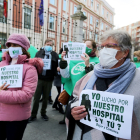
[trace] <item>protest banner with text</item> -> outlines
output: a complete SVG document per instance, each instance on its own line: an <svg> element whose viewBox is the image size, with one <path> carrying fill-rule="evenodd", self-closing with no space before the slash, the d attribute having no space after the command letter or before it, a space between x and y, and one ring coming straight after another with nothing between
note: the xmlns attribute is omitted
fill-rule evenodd
<svg viewBox="0 0 140 140"><path fill-rule="evenodd" d="M63 43L63 51L66 51L66 54L64 58L66 60L82 60L81 57L81 55L84 56L83 53L85 53L86 45L85 43L71 43L67 42L69 43Z"/></svg>
<svg viewBox="0 0 140 140"><path fill-rule="evenodd" d="M13 88L22 87L22 80L23 68L23 64L19 64L15 65L11 65L5 66L0 68L0 86L6 82L7 83L6 85L10 84L11 85L7 88Z"/></svg>
<svg viewBox="0 0 140 140"><path fill-rule="evenodd" d="M80 95L79 105L85 105L86 109L86 110L88 113L86 117L80 120L80 122L99 130L112 135L119 138L130 139L131 139L131 130L132 120L133 104L134 96L128 95L119 94L115 93L111 93L103 91L89 90L83 90Z"/></svg>

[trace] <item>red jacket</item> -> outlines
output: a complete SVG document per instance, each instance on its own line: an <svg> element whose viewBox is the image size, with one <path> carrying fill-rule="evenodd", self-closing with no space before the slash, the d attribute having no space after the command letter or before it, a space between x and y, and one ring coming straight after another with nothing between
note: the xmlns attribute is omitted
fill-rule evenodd
<svg viewBox="0 0 140 140"><path fill-rule="evenodd" d="M37 85L38 80L38 76L37 71L40 73L42 72L43 66L43 61L39 58L27 59L27 56L25 55L19 55L18 58L17 64L23 64L23 79L22 88L10 88L7 90L1 90L0 93L0 121L19 121L27 119L31 116L31 100L35 92ZM1 67L9 65L9 64L11 60L10 56L6 53L5 52L3 56L3 60L0 64L0 68Z"/></svg>

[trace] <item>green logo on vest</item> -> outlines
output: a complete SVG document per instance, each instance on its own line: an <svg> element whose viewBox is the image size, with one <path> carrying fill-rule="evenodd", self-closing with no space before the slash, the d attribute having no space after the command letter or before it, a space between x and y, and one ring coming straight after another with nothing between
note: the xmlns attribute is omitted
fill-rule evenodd
<svg viewBox="0 0 140 140"><path fill-rule="evenodd" d="M79 63L72 68L71 73L73 75L77 75L84 71L85 71L85 62L81 62ZM90 64L95 65L95 63L94 62L90 62Z"/></svg>

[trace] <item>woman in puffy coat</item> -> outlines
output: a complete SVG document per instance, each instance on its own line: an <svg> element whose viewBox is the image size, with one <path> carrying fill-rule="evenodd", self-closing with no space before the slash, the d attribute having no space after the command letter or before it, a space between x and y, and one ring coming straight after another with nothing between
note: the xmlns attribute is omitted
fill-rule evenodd
<svg viewBox="0 0 140 140"><path fill-rule="evenodd" d="M30 59L30 54L26 51L29 49L30 45L28 38L25 35L21 34L11 34L6 43L6 45L9 49L9 51L4 53L3 56L3 60L4 61L0 62L0 67L6 66L10 65L23 64L22 83L22 87L20 88L8 88L9 84L7 86L5 82L4 84L0 86L0 140L6 140L4 139L11 140L21 140L28 121L28 119L31 115L31 100L35 92L37 85L38 77L38 73L41 73L43 68L43 62L40 58L36 58ZM15 49L18 53L14 53Z"/></svg>

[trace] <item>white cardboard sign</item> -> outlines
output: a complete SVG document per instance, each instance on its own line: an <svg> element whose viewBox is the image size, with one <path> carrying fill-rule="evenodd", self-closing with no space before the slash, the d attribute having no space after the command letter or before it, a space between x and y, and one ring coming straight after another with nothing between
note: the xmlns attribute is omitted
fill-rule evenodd
<svg viewBox="0 0 140 140"><path fill-rule="evenodd" d="M7 88L15 88L22 87L22 83L23 69L23 64L18 64L14 65L10 65L6 66L0 68L0 86L6 82L8 82L6 83L11 85Z"/></svg>
<svg viewBox="0 0 140 140"><path fill-rule="evenodd" d="M9 49L2 49L2 53L7 52L5 51L9 51Z"/></svg>
<svg viewBox="0 0 140 140"><path fill-rule="evenodd" d="M84 43L71 43L67 42L69 43L63 43L63 51L66 51L66 54L64 58L66 60L82 60L81 57L81 55L84 56L83 53L85 53L86 48L86 44Z"/></svg>
<svg viewBox="0 0 140 140"><path fill-rule="evenodd" d="M43 69L48 70L52 69L51 68L51 59L43 59L44 65Z"/></svg>
<svg viewBox="0 0 140 140"><path fill-rule="evenodd" d="M86 117L86 118L81 119L80 122L99 130L112 135L119 138L127 139L131 139L131 132L132 118L133 106L134 96L128 95L119 94L115 93L111 93L103 91L89 90L83 90L80 95L79 104L80 105L85 105L87 112L89 112Z"/></svg>

